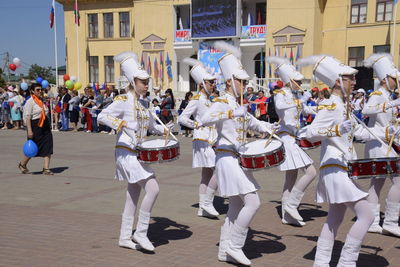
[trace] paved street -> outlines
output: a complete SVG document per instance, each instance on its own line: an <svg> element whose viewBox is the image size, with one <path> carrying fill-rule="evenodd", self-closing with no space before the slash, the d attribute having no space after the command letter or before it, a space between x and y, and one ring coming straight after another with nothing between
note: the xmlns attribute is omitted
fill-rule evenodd
<svg viewBox="0 0 400 267"><path fill-rule="evenodd" d="M0 131L0 266L224 266L229 265L217 261L217 245L224 216L214 220L196 217L198 192L199 170L191 168L191 138L181 138L181 158L177 161L153 166L156 171L160 187L160 194L153 211L149 235L156 248L154 254L119 248L117 244L119 234L120 218L124 202L126 183L114 181L114 146L115 136L100 134L54 132L55 152L51 165L55 176L45 176L39 173L42 169L42 159L33 159L28 166L33 174L21 175L17 168L25 138L25 131ZM260 192L262 205L252 224L244 250L255 266L312 266L317 238L326 217L327 206L314 203L315 181L309 188L303 200L300 211L308 225L302 228L282 225L278 213L280 209L280 195L284 176L276 169L254 173L262 188ZM400 239L368 233L361 250L358 266L400 266ZM336 266L346 233L355 219L351 212L347 212L344 222L339 231L333 255L332 266ZM223 215L227 210L227 202L217 196L215 202L217 208ZM309 153L318 165L319 148ZM361 180L360 185L365 189L370 181ZM389 180L383 190L383 197L388 192ZM382 208L386 198L381 197ZM359 152L364 146L357 145Z"/></svg>

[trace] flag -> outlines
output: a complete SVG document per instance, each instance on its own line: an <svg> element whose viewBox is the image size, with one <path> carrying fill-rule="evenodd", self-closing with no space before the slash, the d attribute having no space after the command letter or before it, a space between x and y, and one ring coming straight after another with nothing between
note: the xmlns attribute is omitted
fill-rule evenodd
<svg viewBox="0 0 400 267"><path fill-rule="evenodd" d="M271 64L268 65L268 70L269 78L272 78L272 73ZM268 56L271 56L271 49L269 48L268 52Z"/></svg>
<svg viewBox="0 0 400 267"><path fill-rule="evenodd" d="M183 30L183 26L181 16L179 19L179 30Z"/></svg>
<svg viewBox="0 0 400 267"><path fill-rule="evenodd" d="M151 76L152 71L151 70L151 63L150 56L148 56L147 69L148 74Z"/></svg>
<svg viewBox="0 0 400 267"><path fill-rule="evenodd" d="M156 79L157 81L159 73L158 66L157 57L155 57L154 60L154 79Z"/></svg>
<svg viewBox="0 0 400 267"><path fill-rule="evenodd" d="M300 46L298 44L297 48L296 57L296 64L298 60L299 60L301 56ZM296 70L299 70L299 68L297 64L296 66Z"/></svg>
<svg viewBox="0 0 400 267"><path fill-rule="evenodd" d="M167 52L166 63L167 69L167 73L169 78L172 78L172 74L171 61L170 61L168 53Z"/></svg>
<svg viewBox="0 0 400 267"><path fill-rule="evenodd" d="M253 24L253 20L251 15L252 14L248 13L247 26L251 26Z"/></svg>
<svg viewBox="0 0 400 267"><path fill-rule="evenodd" d="M78 8L78 4L77 0L75 0L74 12L75 24L78 24L76 25L80 26L80 16Z"/></svg>
<svg viewBox="0 0 400 267"><path fill-rule="evenodd" d="M264 75L263 76L264 72L264 54L263 49L261 49L260 60L260 76L259 76L261 79Z"/></svg>
<svg viewBox="0 0 400 267"><path fill-rule="evenodd" d="M294 63L294 59L293 50L291 46L290 50L290 54L289 58L292 65Z"/></svg>
<svg viewBox="0 0 400 267"><path fill-rule="evenodd" d="M278 45L275 49L275 56L280 56L280 53Z"/></svg>
<svg viewBox="0 0 400 267"><path fill-rule="evenodd" d="M55 0L53 0L52 3L51 11L50 16L50 28L53 28L54 23L55 9Z"/></svg>
<svg viewBox="0 0 400 267"><path fill-rule="evenodd" d="M163 52L160 52L160 66L159 77L162 83L163 80L164 68L163 56Z"/></svg>
<svg viewBox="0 0 400 267"><path fill-rule="evenodd" d="M262 21L261 12L259 9L257 20L257 25L262 25Z"/></svg>
<svg viewBox="0 0 400 267"><path fill-rule="evenodd" d="M284 57L287 58L286 47L284 47Z"/></svg>
<svg viewBox="0 0 400 267"><path fill-rule="evenodd" d="M144 56L142 51L141 62L141 66L144 70L145 67Z"/></svg>
<svg viewBox="0 0 400 267"><path fill-rule="evenodd" d="M95 83L93 81L93 85L92 86L96 97L97 95L98 97L98 90Z"/></svg>

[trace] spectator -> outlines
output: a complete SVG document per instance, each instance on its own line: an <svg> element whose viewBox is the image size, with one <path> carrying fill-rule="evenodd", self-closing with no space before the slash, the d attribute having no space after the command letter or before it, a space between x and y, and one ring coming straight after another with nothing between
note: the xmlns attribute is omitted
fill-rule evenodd
<svg viewBox="0 0 400 267"><path fill-rule="evenodd" d="M13 97L8 100L10 108L11 119L13 122L13 130L17 130L20 128L21 124L21 113L20 111L22 106L21 99L20 100L18 89L14 89L13 93Z"/></svg>
<svg viewBox="0 0 400 267"><path fill-rule="evenodd" d="M244 97L247 101L247 103L249 103L253 102L257 99L257 95L254 93L254 89L252 84L250 81L249 84L247 86L247 90L245 94L244 93ZM249 107L249 111L254 117L257 107L257 105L255 104L250 104Z"/></svg>
<svg viewBox="0 0 400 267"><path fill-rule="evenodd" d="M71 98L70 93L69 95L68 89L64 87L62 90L62 95L61 100L60 100L62 104L61 113L61 121L62 125L61 127L61 131L68 131L69 129L69 114L68 103Z"/></svg>
<svg viewBox="0 0 400 267"><path fill-rule="evenodd" d="M99 106L100 112L103 108L104 109L110 105L113 101L113 90L111 87L110 89L105 91L103 97L103 101L101 105ZM105 125L101 124L99 124L99 132L102 133L111 133L111 128ZM100 91L101 93L103 92L101 91Z"/></svg>
<svg viewBox="0 0 400 267"><path fill-rule="evenodd" d="M95 99L95 94L93 89L90 89L88 90L89 94L89 99L90 105L89 112L91 117L92 125L92 132L93 132L97 133L98 131L97 116L98 112L97 108L98 109L97 103Z"/></svg>
<svg viewBox="0 0 400 267"><path fill-rule="evenodd" d="M267 103L267 113L268 119L270 123L278 122L279 120L278 114L276 113L274 101L275 96L273 92L274 89L271 89L270 92L271 96L268 98ZM278 89L280 88L276 87L274 88Z"/></svg>
<svg viewBox="0 0 400 267"><path fill-rule="evenodd" d="M353 110L353 114L358 118L361 120L363 119L362 112L363 106L364 108L365 99L365 95L366 93L364 89L361 88L357 90L357 92L353 98L351 102L351 106Z"/></svg>
<svg viewBox="0 0 400 267"><path fill-rule="evenodd" d="M267 113L266 106L268 98L264 96L264 91L262 90L261 89L258 93L257 99L254 101L250 101L250 103L258 105L257 106L257 108L255 114L258 120L267 121Z"/></svg>
<svg viewBox="0 0 400 267"><path fill-rule="evenodd" d="M166 124L171 121L173 121L172 109L173 111L175 107L175 101L172 90L170 88L165 91L165 96L161 104L161 121L165 124Z"/></svg>
<svg viewBox="0 0 400 267"><path fill-rule="evenodd" d="M91 105L91 101L89 101L91 98L90 93L91 87L86 87L84 90L84 94L81 99L81 103L82 107L81 106L81 111L83 115L82 121L81 121L84 126L85 122L87 126L86 131L87 132L92 132L92 118L89 109L89 108L93 107Z"/></svg>
<svg viewBox="0 0 400 267"><path fill-rule="evenodd" d="M74 132L77 132L78 130L77 126L79 121L79 107L80 99L76 90L73 90L71 93L72 97L70 101L69 99L68 105L69 104L69 113L70 122L72 123Z"/></svg>
<svg viewBox="0 0 400 267"><path fill-rule="evenodd" d="M0 129L8 129L7 126L10 120L10 110L8 102L9 96L8 92L5 89L1 88L0 93L1 93L0 95L1 109L2 113L1 114L1 120L3 124L3 127Z"/></svg>
<svg viewBox="0 0 400 267"><path fill-rule="evenodd" d="M62 105L61 100L63 88L61 87L59 87L58 90L58 94L55 98L55 106L53 110L53 116L54 114L53 123L54 123L53 127L53 131L60 131L57 129L61 128L59 126L59 122L60 118L61 110Z"/></svg>
<svg viewBox="0 0 400 267"><path fill-rule="evenodd" d="M316 87L311 89L311 97L306 103L307 106L317 106L317 104L319 89ZM314 114L310 114L306 115L301 114L302 120L303 125L307 125L311 124L315 116Z"/></svg>
<svg viewBox="0 0 400 267"><path fill-rule="evenodd" d="M161 110L159 105L159 101L155 98L155 100L154 98L152 102L153 106L152 111L157 117L160 117Z"/></svg>
<svg viewBox="0 0 400 267"><path fill-rule="evenodd" d="M178 110L178 114L180 115L187 106L189 102L193 96L194 95L190 92L187 92L185 95L185 99L183 100L182 101ZM191 129L185 126L181 125L181 130L182 132L185 131L185 136L187 137L191 137ZM191 119L193 119L192 117Z"/></svg>

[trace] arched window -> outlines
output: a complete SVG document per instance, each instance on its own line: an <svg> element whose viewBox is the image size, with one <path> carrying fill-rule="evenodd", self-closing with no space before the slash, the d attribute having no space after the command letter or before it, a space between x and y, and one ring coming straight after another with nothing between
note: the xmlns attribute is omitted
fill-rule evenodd
<svg viewBox="0 0 400 267"><path fill-rule="evenodd" d="M260 52L253 58L255 66L254 71L255 69L255 73L258 78L265 78L265 74L266 70L265 65L265 52Z"/></svg>

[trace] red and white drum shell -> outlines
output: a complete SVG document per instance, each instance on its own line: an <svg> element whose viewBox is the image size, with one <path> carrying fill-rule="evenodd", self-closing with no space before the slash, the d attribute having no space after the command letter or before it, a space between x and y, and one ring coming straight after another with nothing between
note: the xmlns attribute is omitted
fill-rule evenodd
<svg viewBox="0 0 400 267"><path fill-rule="evenodd" d="M174 140L169 140L165 146L165 140L161 139L153 139L155 140L150 140L142 142L141 144L137 146L138 154L138 158L139 162L148 164L155 163L161 163L173 161L178 159L180 154L180 148L179 143Z"/></svg>
<svg viewBox="0 0 400 267"><path fill-rule="evenodd" d="M238 154L239 154L239 162L241 166L244 170L248 170L255 171L275 167L279 165L284 162L285 158L285 151L283 143L277 140L272 140L270 144L265 148L266 140L257 140L246 144L240 147Z"/></svg>
<svg viewBox="0 0 400 267"><path fill-rule="evenodd" d="M313 143L309 141L306 139L296 139L297 143L303 150L307 150L316 148L320 146L321 145L321 141L315 142Z"/></svg>
<svg viewBox="0 0 400 267"><path fill-rule="evenodd" d="M400 157L389 157L387 158L376 158L366 159L352 160L348 162L348 173L350 178L353 179L381 178L386 178L396 176L400 174Z"/></svg>

